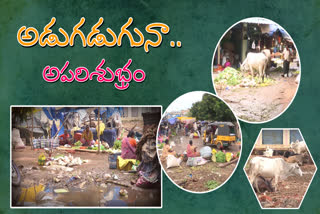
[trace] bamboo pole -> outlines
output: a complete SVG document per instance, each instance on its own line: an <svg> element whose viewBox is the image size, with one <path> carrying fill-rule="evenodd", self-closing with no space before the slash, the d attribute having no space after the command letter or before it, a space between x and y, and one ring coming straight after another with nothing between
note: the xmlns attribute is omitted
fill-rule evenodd
<svg viewBox="0 0 320 214"><path fill-rule="evenodd" d="M98 140L98 153L100 153L100 107L98 107L98 130L97 134Z"/></svg>

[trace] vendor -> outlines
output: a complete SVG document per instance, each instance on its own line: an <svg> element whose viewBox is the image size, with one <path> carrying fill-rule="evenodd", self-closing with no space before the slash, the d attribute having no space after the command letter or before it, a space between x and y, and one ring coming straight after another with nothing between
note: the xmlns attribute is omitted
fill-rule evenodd
<svg viewBox="0 0 320 214"><path fill-rule="evenodd" d="M81 138L81 140L80 140L83 146L90 146L94 144L93 135L93 134L90 130L89 125L87 125L85 130L83 132Z"/></svg>
<svg viewBox="0 0 320 214"><path fill-rule="evenodd" d="M70 138L70 135L69 135L67 130L65 128L64 133L65 134L60 135L60 137L59 144L62 145L69 144L70 146L72 142L72 138Z"/></svg>
<svg viewBox="0 0 320 214"><path fill-rule="evenodd" d="M284 58L283 65L283 72L282 77L288 77L289 70L290 58L290 52L287 46L284 47L283 56L283 60Z"/></svg>
<svg viewBox="0 0 320 214"><path fill-rule="evenodd" d="M167 138L165 141L165 144L163 148L161 157L161 161L165 161L168 155L176 155L176 152L171 148L169 144L169 140Z"/></svg>
<svg viewBox="0 0 320 214"><path fill-rule="evenodd" d="M136 150L137 144L135 139L135 135L134 131L129 131L129 132L126 138L125 136L122 141L121 148L121 157L124 159L136 159Z"/></svg>
<svg viewBox="0 0 320 214"><path fill-rule="evenodd" d="M231 67L231 63L229 58L227 58L225 63L224 64L224 68Z"/></svg>
<svg viewBox="0 0 320 214"><path fill-rule="evenodd" d="M193 146L193 142L194 141L190 140L188 145L187 148L187 157L196 157L200 156L200 153L196 151L197 149L197 147Z"/></svg>

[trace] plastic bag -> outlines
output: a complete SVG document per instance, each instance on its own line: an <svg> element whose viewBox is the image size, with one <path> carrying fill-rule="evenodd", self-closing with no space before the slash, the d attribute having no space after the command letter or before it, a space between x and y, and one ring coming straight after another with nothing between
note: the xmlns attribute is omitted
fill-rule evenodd
<svg viewBox="0 0 320 214"><path fill-rule="evenodd" d="M206 146L200 149L200 153L201 157L205 158L206 159L210 159L212 155L211 150L212 149L208 146Z"/></svg>
<svg viewBox="0 0 320 214"><path fill-rule="evenodd" d="M176 157L172 155L168 155L167 160L167 169L174 167L179 167L182 160L181 158L176 158Z"/></svg>
<svg viewBox="0 0 320 214"><path fill-rule="evenodd" d="M196 166L203 165L208 162L207 160L201 157L189 157L187 161L186 165L191 167L192 166Z"/></svg>
<svg viewBox="0 0 320 214"><path fill-rule="evenodd" d="M226 161L228 162L232 159L233 155L232 153L228 152L226 154Z"/></svg>

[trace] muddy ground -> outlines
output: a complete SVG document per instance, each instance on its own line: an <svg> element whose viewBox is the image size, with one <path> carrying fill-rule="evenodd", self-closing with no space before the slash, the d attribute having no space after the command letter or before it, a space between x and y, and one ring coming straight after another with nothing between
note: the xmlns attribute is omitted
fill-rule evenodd
<svg viewBox="0 0 320 214"><path fill-rule="evenodd" d="M109 168L108 154L104 153L100 154L83 152L77 152L72 156L79 157L83 160L89 160L81 165L72 167L73 171L69 172L64 170L63 167L48 167L38 166L37 161L38 156L44 152L40 150L35 151L28 147L22 150L13 151L12 156L13 160L20 169L22 176L22 182L20 187L26 188L41 184L45 186L49 200L40 200L34 203L24 203L25 206L160 206L161 196L160 186L153 189L143 189L131 184L130 181L138 178L136 174ZM106 174L117 175L119 182L124 185L105 184ZM56 194L52 191L55 189L68 189L69 193ZM121 197L119 194L120 189L126 189L128 192L128 197ZM68 153L59 151L55 151L53 155L63 154L68 155ZM20 189L13 188L13 195L19 194ZM69 179L73 177L79 177L72 181ZM60 181L57 183L54 181L57 177Z"/></svg>
<svg viewBox="0 0 320 214"><path fill-rule="evenodd" d="M181 163L180 167L166 169L166 161L163 161L162 164L163 168L172 181L179 186L190 191L199 192L203 192L211 190L207 185L207 181L215 181L218 187L225 182L229 178L233 172L238 162L233 163L223 168L218 167L220 163L217 163L210 161L203 165L199 166L190 167L186 165L186 161ZM181 136L176 136L170 139L170 142L174 141L175 145L174 150L178 154L182 154L186 149L190 139L189 137L180 135ZM192 139L194 145L198 147L197 151L199 151L204 145L201 138ZM240 151L239 145L232 144L226 151L231 152L235 154Z"/></svg>
<svg viewBox="0 0 320 214"><path fill-rule="evenodd" d="M252 122L257 122L266 121L276 117L280 114L287 108L291 101L293 99L298 88L298 85L295 81L296 76L286 77L281 77L282 72L276 71L278 72L268 72L268 77L274 80L272 84L268 86L250 87L245 88L243 87L237 87L230 89L220 89L216 91L218 96L219 96L230 105L231 108L238 117L244 120ZM218 73L213 73L213 79L217 74Z"/></svg>
<svg viewBox="0 0 320 214"><path fill-rule="evenodd" d="M31 146L26 146L26 148L12 151L12 159L20 169L22 176L22 181L20 187L12 187L12 196L13 200L18 199L21 192L21 188L28 188L41 184L45 186L44 193L33 202L20 202L20 206L48 206L52 207L61 206L153 206L161 207L161 188L160 183L151 189L145 189L134 186L131 182L139 177L136 173L130 173L126 171L121 171L117 169L109 169L109 154L105 153L98 154L94 153L76 151L72 156L79 157L83 160L88 160L88 163L84 163L79 166L73 166L73 171L66 171L65 167L55 166L39 166L37 161L40 154L44 153L44 150L31 150ZM136 131L142 131L143 125L143 121L128 121L123 124L125 128L130 129L137 123ZM105 182L108 175L115 175L119 178L116 180L117 184ZM54 150L53 157L60 154L69 156L69 152ZM65 189L70 192L56 194L54 191L56 189ZM119 192L123 189L128 191L128 196L120 196ZM77 179L71 180L72 177Z"/></svg>
<svg viewBox="0 0 320 214"><path fill-rule="evenodd" d="M259 199L260 203L263 208L298 208L307 190L313 176L315 172L316 168L314 164L305 164L300 167L303 173L303 177L297 176L291 176L286 179L282 181L279 181L278 186L278 190L275 192L255 193ZM248 173L248 169L246 167L246 173ZM273 158L280 157L282 156L275 156ZM272 184L274 187L274 178ZM255 156L250 156L251 158Z"/></svg>

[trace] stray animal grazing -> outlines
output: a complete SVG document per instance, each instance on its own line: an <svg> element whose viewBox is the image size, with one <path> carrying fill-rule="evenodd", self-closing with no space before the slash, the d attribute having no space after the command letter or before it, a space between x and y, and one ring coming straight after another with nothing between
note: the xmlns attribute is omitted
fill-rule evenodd
<svg viewBox="0 0 320 214"><path fill-rule="evenodd" d="M268 57L263 53L255 53L249 52L247 55L246 59L243 62L240 67L240 70L243 72L248 71L250 70L252 78L253 80L254 76L254 70L257 70L259 73L260 78L261 76L262 82L264 82L265 72L268 62Z"/></svg>
<svg viewBox="0 0 320 214"><path fill-rule="evenodd" d="M267 191L270 192L274 192L274 188L272 187L272 183L271 183L273 179L274 178L272 178L268 180L261 176L257 176L253 182L253 185L252 183L254 190L254 191L259 193Z"/></svg>
<svg viewBox="0 0 320 214"><path fill-rule="evenodd" d="M302 176L302 172L298 164L296 163L289 163L284 160L285 159L279 158L271 158L259 157L255 157L250 160L249 164L249 179L251 184L253 184L254 179L259 175L265 177L271 178L275 177L275 192L277 189L277 185L279 180L285 180L288 176L298 175Z"/></svg>

